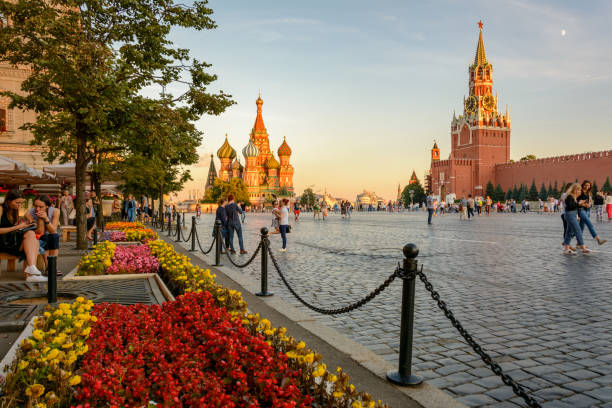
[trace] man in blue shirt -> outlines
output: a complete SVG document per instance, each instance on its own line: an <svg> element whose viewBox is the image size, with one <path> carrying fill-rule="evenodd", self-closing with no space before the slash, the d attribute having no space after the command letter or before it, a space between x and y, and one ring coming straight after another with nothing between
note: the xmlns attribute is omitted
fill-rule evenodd
<svg viewBox="0 0 612 408"><path fill-rule="evenodd" d="M426 198L426 202L428 214L428 224L431 225L432 216L434 211L434 203L433 192L430 192Z"/></svg>

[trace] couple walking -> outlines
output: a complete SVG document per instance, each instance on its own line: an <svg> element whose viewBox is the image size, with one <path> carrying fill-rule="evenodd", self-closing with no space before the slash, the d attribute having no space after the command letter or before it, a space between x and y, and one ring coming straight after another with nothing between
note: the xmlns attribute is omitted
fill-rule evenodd
<svg viewBox="0 0 612 408"><path fill-rule="evenodd" d="M561 215L564 226L564 238L563 243L564 249L564 253L570 255L576 254L576 248L570 246L572 238L576 238L578 246L582 251L583 255L592 253L586 247L582 236L585 225L593 237L601 246L608 241L603 239L598 236L590 219L590 210L593 204L592 187L590 181L586 180L581 184L573 182L562 196L562 201L564 205L564 210Z"/></svg>
<svg viewBox="0 0 612 408"><path fill-rule="evenodd" d="M234 232L238 235L240 254L247 254L247 252L244 248L242 229L240 219L240 215L244 213L243 209L234 202L234 196L229 193L227 201L223 198L219 199L215 222L219 220L221 223L222 236L225 241L225 248L233 254L237 253L234 248Z"/></svg>
<svg viewBox="0 0 612 408"><path fill-rule="evenodd" d="M285 252L287 243L287 233L290 232L289 219L289 199L285 198L281 200L279 207L279 202L274 203L272 226L275 230L270 234L281 234L282 240L282 245L281 252Z"/></svg>

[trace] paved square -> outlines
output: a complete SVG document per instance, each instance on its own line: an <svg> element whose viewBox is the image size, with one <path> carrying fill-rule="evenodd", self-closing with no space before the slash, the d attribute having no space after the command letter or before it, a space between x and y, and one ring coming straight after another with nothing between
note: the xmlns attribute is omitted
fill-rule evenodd
<svg viewBox="0 0 612 408"><path fill-rule="evenodd" d="M467 330L489 352L508 374L525 386L538 401L561 407L602 407L612 401L612 223L594 223L601 237L611 239L609 243L600 248L586 233L584 242L596 251L592 256L568 256L561 254L562 226L559 215L517 214L499 214L477 217L471 221L460 221L456 214L435 217L433 226L426 226L426 214L419 213L354 213L349 221L332 214L327 221L312 220L312 214L304 214L288 236L288 251L280 254L280 235L271 236L273 251L292 286L308 301L324 308L340 307L362 298L382 282L402 259L401 247L410 241L421 249L418 259L435 288ZM413 361L416 371L430 382L470 406L523 406L522 401L491 372L464 341L418 282ZM333 317L309 313L319 321L334 328L392 362L398 359L400 328L401 282L396 281L382 294L360 310ZM258 242L259 227L270 226L270 214L249 214L245 226L245 246L252 252ZM307 312L284 287L270 263L270 289L278 296ZM213 217L204 214L198 227L201 244L210 244ZM259 262L255 262L244 271L259 280Z"/></svg>

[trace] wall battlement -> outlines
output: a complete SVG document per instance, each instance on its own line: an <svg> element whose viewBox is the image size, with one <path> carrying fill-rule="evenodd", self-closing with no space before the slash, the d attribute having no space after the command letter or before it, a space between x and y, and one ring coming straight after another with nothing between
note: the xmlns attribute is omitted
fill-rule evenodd
<svg viewBox="0 0 612 408"><path fill-rule="evenodd" d="M612 150L608 150L606 151L592 152L569 155L556 156L532 160L528 160L511 163L501 163L496 165L496 168L501 169L510 169L522 167L531 167L576 161L586 161L590 160L612 158Z"/></svg>

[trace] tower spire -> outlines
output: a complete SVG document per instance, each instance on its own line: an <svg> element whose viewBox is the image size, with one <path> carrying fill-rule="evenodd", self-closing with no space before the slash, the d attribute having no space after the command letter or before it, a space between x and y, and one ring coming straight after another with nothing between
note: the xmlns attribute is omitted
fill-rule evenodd
<svg viewBox="0 0 612 408"><path fill-rule="evenodd" d="M257 109L257 113L253 129L256 132L260 131L265 132L266 130L263 120L262 110L263 102L262 98L261 97L261 93L259 93L259 95L256 101Z"/></svg>
<svg viewBox="0 0 612 408"><path fill-rule="evenodd" d="M485 50L483 39L482 30L483 25L482 21L479 21L478 24L480 32L479 33L479 38L478 42L475 56L474 65L481 65L487 63L486 55Z"/></svg>

